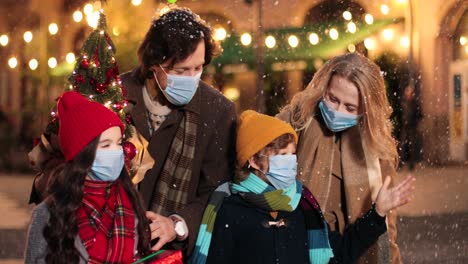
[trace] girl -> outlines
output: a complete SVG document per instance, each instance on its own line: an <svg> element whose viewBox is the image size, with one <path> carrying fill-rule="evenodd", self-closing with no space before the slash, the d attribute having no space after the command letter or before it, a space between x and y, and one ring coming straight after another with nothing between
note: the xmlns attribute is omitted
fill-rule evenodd
<svg viewBox="0 0 468 264"><path fill-rule="evenodd" d="M376 198L376 203L368 208L368 213L346 229L343 236L338 232L329 232L317 202L309 190L296 180L296 149L297 135L291 126L281 120L248 110L240 116L237 140L237 159L239 167L233 182L220 186L214 194L205 212L199 234L193 259L193 263L335 263L352 263L382 234L386 231L385 216L389 211L407 203L412 190L413 178L409 177L395 188L389 188L390 178L386 179Z"/></svg>
<svg viewBox="0 0 468 264"><path fill-rule="evenodd" d="M121 144L124 126L117 115L99 103L89 101L77 92L65 92L58 102L58 114L60 121L59 140L66 162L59 166L52 177L53 181L50 187L48 198L34 209L29 230L24 263L132 263L140 256L146 255L149 251L149 227L137 193L124 168L124 156Z"/></svg>

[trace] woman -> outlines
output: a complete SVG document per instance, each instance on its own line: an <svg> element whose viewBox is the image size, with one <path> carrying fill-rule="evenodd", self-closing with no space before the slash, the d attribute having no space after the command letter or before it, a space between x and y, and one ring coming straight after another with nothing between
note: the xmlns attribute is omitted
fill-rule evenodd
<svg viewBox="0 0 468 264"><path fill-rule="evenodd" d="M295 95L290 105L286 106L277 117L291 124L298 133L299 141L297 148L298 162L298 178L313 192L322 208L326 220L332 231L338 231L342 233L347 225L355 223L358 218L367 211L376 198L384 177L389 176L394 179L398 158L395 139L391 136L392 126L389 117L392 111L387 99L384 83L379 67L367 58L357 53L349 53L331 59L319 69L305 90ZM389 263L401 263L399 251L396 241L396 216L392 213L387 218L388 237L384 236L360 259L358 263Z"/></svg>
<svg viewBox="0 0 468 264"><path fill-rule="evenodd" d="M205 212L200 230L192 263L325 263L350 263L356 260L380 235L386 231L385 216L389 211L408 202L411 191L413 178L409 177L397 187L389 189L390 178L387 178L378 195L374 206L369 206L367 214L346 229L343 236L338 232L329 232L317 202L309 190L296 180L296 149L297 135L291 126L281 120L248 110L240 116L237 140L237 159L239 167L233 182L221 185L213 195Z"/></svg>
<svg viewBox="0 0 468 264"><path fill-rule="evenodd" d="M139 257L149 253L149 226L137 193L124 168L124 158L121 144L124 126L117 115L99 103L89 101L77 92L65 92L58 102L58 114L60 119L59 140L66 162L59 166L53 175L48 198L34 209L30 226L25 254L25 263L132 263Z"/></svg>

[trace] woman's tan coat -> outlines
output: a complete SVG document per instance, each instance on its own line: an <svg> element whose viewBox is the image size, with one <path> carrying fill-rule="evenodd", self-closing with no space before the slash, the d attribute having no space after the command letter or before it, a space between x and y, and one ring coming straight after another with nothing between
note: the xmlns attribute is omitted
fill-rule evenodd
<svg viewBox="0 0 468 264"><path fill-rule="evenodd" d="M397 173L391 163L371 156L361 138L359 127L355 126L341 133L341 155L335 155L341 157L341 162L348 219L349 223L353 223L370 209L384 178L388 175L394 179ZM332 167L335 147L334 145L335 135L323 124L319 115L315 115L303 130L298 131L299 139L297 148L298 164L298 177L312 192L318 200L322 210L326 211L327 202L335 193L329 193L332 174ZM358 263L401 263L400 253L396 241L397 232L396 227L396 215L394 211L387 215L387 234L382 235L378 241L363 255ZM291 123L291 114L287 108L276 116L287 122Z"/></svg>

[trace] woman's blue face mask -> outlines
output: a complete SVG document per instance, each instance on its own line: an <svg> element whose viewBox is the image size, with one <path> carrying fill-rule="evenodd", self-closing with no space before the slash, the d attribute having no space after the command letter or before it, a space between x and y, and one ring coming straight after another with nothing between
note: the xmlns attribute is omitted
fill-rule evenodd
<svg viewBox="0 0 468 264"><path fill-rule="evenodd" d="M326 125L331 131L335 132L339 132L347 129L356 125L357 125L360 115L355 115L341 112L337 111L332 107L331 107L324 97L319 103L319 107L324 121Z"/></svg>

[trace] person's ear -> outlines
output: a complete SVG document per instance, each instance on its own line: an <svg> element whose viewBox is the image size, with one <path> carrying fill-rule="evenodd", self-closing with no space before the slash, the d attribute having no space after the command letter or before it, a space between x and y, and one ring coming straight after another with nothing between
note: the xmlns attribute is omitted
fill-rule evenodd
<svg viewBox="0 0 468 264"><path fill-rule="evenodd" d="M252 157L248 159L249 167L251 167L257 170L261 170L259 164L256 162L254 157Z"/></svg>
<svg viewBox="0 0 468 264"><path fill-rule="evenodd" d="M157 78L157 80L155 80L157 85L159 84L161 89L164 90L166 89L167 85L167 76L159 65L155 65L149 68L154 74L155 78Z"/></svg>

